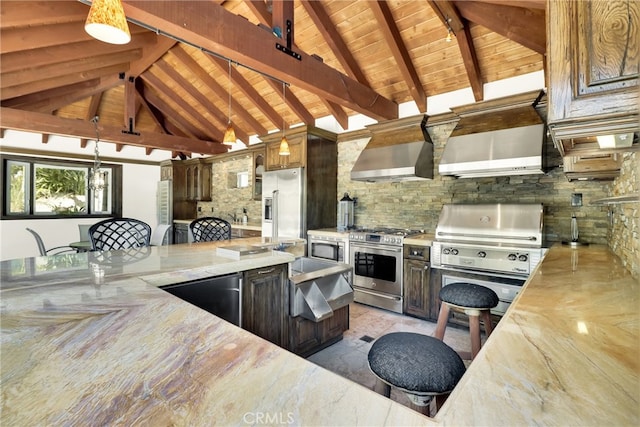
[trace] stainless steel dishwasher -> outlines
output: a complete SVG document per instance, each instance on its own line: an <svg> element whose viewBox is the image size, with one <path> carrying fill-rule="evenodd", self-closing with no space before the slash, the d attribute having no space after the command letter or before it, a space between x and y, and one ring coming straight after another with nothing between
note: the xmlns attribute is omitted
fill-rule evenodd
<svg viewBox="0 0 640 427"><path fill-rule="evenodd" d="M202 279L160 287L163 290L191 304L209 312L237 326L241 327L241 297L242 273L233 274Z"/></svg>

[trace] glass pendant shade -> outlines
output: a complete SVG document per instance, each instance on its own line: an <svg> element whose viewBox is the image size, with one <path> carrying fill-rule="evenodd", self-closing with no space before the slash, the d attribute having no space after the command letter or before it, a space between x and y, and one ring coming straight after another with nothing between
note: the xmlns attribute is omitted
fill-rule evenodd
<svg viewBox="0 0 640 427"><path fill-rule="evenodd" d="M131 37L123 7L120 0L94 0L89 11L85 24L85 31L94 38L107 43L120 45L130 43Z"/></svg>
<svg viewBox="0 0 640 427"><path fill-rule="evenodd" d="M279 155L284 156L289 156L290 152L288 142L286 138L287 137L283 135L283 136L280 143L279 151Z"/></svg>
<svg viewBox="0 0 640 427"><path fill-rule="evenodd" d="M104 174L98 167L96 170L95 166L90 177L89 184L90 188L95 191L102 191L105 187L106 183Z"/></svg>
<svg viewBox="0 0 640 427"><path fill-rule="evenodd" d="M234 129L230 120L224 134L223 140L223 144L228 145L232 145L236 143L236 137Z"/></svg>

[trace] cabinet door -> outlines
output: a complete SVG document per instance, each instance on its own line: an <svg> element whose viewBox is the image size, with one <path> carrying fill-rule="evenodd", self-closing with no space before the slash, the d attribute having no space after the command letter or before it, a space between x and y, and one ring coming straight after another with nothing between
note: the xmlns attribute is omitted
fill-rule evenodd
<svg viewBox="0 0 640 427"><path fill-rule="evenodd" d="M335 310L333 316L327 319L320 324L321 342L325 344L341 339L344 331L348 330L349 326L349 306L346 306L339 309Z"/></svg>
<svg viewBox="0 0 640 427"><path fill-rule="evenodd" d="M552 16L547 25L549 84L549 102L548 122L612 113L637 112L638 98L639 55L637 50L640 43L640 1L591 0L587 1L549 1L547 16Z"/></svg>
<svg viewBox="0 0 640 427"><path fill-rule="evenodd" d="M429 279L430 275L429 268L429 264L422 261L410 260L404 260L404 280L403 284L404 288L404 303L403 311L407 314L422 318L427 318L429 310Z"/></svg>
<svg viewBox="0 0 640 427"><path fill-rule="evenodd" d="M286 264L245 271L242 295L242 327L246 330L284 348L287 348L289 307L288 294L288 267Z"/></svg>
<svg viewBox="0 0 640 427"><path fill-rule="evenodd" d="M299 355L305 357L315 352L322 344L320 328L319 327L320 324L299 316L291 318L289 331L290 337L290 345L289 350L294 353Z"/></svg>
<svg viewBox="0 0 640 427"><path fill-rule="evenodd" d="M279 155L280 141L271 142L266 145L266 170L277 170L287 168L294 168L306 166L306 135L301 136L296 136L288 137L288 141L290 152L290 156L283 156Z"/></svg>

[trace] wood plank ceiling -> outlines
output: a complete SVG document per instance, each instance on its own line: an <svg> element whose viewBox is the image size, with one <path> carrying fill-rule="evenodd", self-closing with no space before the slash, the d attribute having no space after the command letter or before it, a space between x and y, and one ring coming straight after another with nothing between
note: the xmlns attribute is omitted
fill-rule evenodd
<svg viewBox="0 0 640 427"><path fill-rule="evenodd" d="M231 116L238 138L247 144L251 135L260 135L298 123L313 125L317 118L332 116L346 130L349 116L363 114L379 121L398 118L398 104L414 100L420 111L426 112L426 97L470 87L477 102L484 99L483 84L544 69L545 43L545 0L497 0L465 1L433 0L354 1L350 0L288 1L123 1L133 41L126 45L111 45L93 39L83 31L90 1L23 1L5 0L0 3L0 128L35 131L44 135L55 134L80 137L82 146L96 134L90 119L98 114L102 140L118 143L118 149L127 144L171 151L173 156L188 157L193 153L212 154L228 151L220 142L227 124L231 96ZM292 22L291 40L275 37L272 28L286 28L287 18ZM300 61L276 49L278 42L302 56ZM452 42L445 41L448 26L455 35Z"/></svg>

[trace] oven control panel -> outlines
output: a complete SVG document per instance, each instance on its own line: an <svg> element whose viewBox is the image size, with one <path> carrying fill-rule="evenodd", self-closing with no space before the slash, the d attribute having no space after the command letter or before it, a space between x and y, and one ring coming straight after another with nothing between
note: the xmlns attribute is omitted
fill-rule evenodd
<svg viewBox="0 0 640 427"><path fill-rule="evenodd" d="M471 245L467 246L463 245L443 242L435 242L433 248L433 253L434 265L439 265L464 268L465 269L493 271L509 273L513 273L521 275L529 275L540 259L541 251L535 248L525 249L494 247L480 247Z"/></svg>

